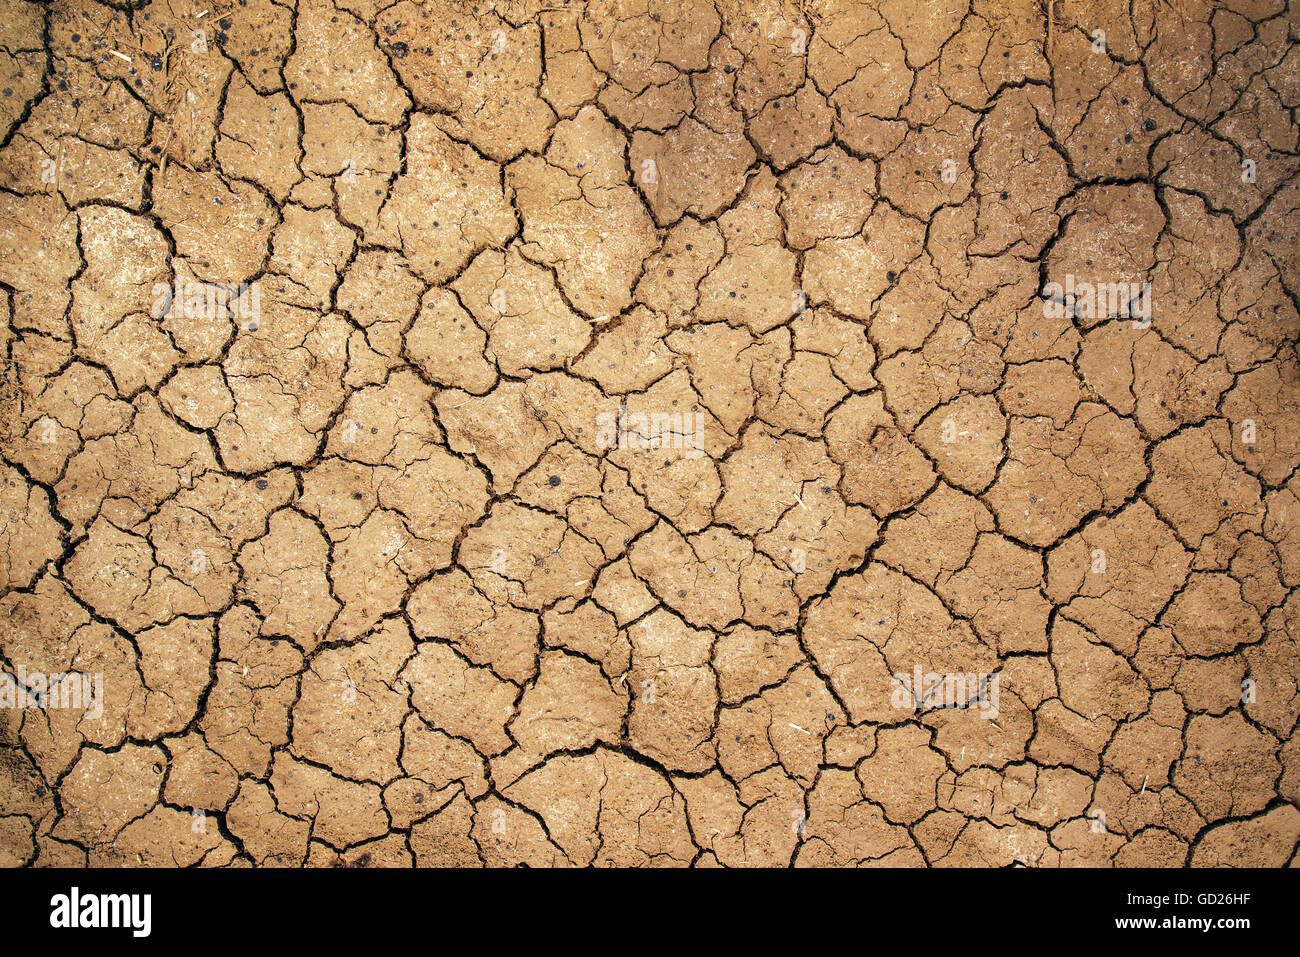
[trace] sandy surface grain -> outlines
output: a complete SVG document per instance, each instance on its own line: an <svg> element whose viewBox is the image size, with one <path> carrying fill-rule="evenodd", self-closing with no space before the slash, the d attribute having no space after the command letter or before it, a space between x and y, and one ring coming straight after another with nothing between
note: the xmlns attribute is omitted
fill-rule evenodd
<svg viewBox="0 0 1300 957"><path fill-rule="evenodd" d="M455 2L0 2L0 666L0 863L19 864L303 865L1293 865L1300 832L1300 372L1298 368L1300 9L1293 0L1054 2L1011 0ZM983 695L973 702L949 679L974 676Z"/></svg>

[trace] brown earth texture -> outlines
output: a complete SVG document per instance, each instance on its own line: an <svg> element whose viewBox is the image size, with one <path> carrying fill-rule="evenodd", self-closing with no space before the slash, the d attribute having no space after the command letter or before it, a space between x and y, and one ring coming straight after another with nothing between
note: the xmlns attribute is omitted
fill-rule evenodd
<svg viewBox="0 0 1300 957"><path fill-rule="evenodd" d="M1300 835L1300 124L1300 3L1290 0L851 0L114 0L0 1L0 864L25 865L1295 866Z"/></svg>

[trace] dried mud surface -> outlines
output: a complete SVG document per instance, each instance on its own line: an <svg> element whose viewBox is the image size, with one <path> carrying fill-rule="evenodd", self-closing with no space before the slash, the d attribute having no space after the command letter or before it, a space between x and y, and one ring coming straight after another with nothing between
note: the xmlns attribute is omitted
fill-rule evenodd
<svg viewBox="0 0 1300 957"><path fill-rule="evenodd" d="M440 0L0 2L0 351L0 663L6 673L102 675L101 707L0 709L0 864L13 865L1293 865L1300 836L1300 391L1298 387L1300 7L1282 0L1053 3L1018 0L618 0L476 3ZM893 674L996 675L998 710L898 706ZM1047 286L1068 280L1150 284L1151 322L1076 308L1052 319ZM155 283L256 286L257 316L155 310ZM643 449L636 423L673 415L689 433ZM634 423L611 444L600 423Z"/></svg>

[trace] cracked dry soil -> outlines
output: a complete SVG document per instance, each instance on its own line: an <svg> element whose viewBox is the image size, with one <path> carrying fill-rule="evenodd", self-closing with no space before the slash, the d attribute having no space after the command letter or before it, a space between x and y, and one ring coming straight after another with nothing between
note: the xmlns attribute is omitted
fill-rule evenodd
<svg viewBox="0 0 1300 957"><path fill-rule="evenodd" d="M1295 0L1083 2L1025 0L517 0L239 0L0 1L0 346L0 666L0 862L15 865L1294 865L1300 832L1300 391L1298 387L1300 7ZM980 676L985 696L962 702L899 697L916 675ZM1146 290L1147 320L1078 292L1083 282Z"/></svg>

